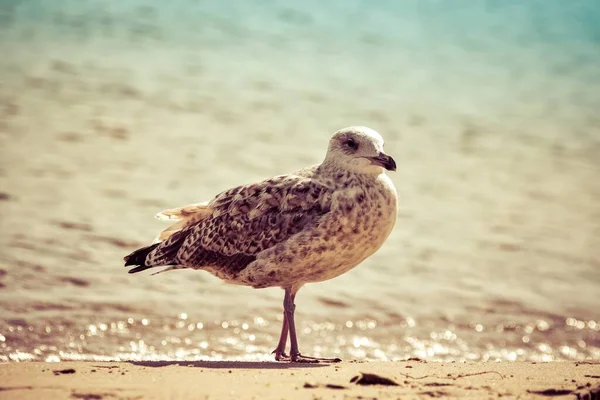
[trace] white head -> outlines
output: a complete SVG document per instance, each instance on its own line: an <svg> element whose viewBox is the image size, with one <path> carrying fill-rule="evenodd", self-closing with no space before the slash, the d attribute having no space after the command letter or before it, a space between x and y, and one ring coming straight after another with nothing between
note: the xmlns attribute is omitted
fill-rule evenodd
<svg viewBox="0 0 600 400"><path fill-rule="evenodd" d="M378 175L386 170L396 171L396 164L393 158L386 154L383 150L384 142L382 137L375 131L369 128L360 126L344 128L335 132L330 140L328 151L324 163L338 167L352 172L366 174L374 174Z"/></svg>

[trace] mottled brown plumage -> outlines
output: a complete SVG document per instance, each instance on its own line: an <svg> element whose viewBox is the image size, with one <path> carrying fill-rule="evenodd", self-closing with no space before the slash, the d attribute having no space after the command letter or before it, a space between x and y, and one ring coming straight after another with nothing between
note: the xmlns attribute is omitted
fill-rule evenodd
<svg viewBox="0 0 600 400"><path fill-rule="evenodd" d="M237 274L255 260L258 253L268 249L307 228L316 225L320 217L329 212L332 190L323 185L300 175L291 174L271 178L261 182L237 187L221 193L207 204L188 206L178 210L169 210L160 214L172 218L181 218L185 223L178 222L163 232L162 241L145 256L144 267L167 265L188 266L192 268L209 267L218 271L218 276L226 276L228 280L235 279ZM141 269L131 270L136 273ZM310 171L302 171L306 174Z"/></svg>

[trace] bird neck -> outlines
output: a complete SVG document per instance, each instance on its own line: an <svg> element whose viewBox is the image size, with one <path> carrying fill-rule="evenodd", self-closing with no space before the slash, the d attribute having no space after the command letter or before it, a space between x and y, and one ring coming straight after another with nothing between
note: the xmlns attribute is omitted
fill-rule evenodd
<svg viewBox="0 0 600 400"><path fill-rule="evenodd" d="M345 186L359 185L377 180L380 174L368 173L362 173L342 168L332 163L324 162L317 169L317 175L336 184L342 184Z"/></svg>

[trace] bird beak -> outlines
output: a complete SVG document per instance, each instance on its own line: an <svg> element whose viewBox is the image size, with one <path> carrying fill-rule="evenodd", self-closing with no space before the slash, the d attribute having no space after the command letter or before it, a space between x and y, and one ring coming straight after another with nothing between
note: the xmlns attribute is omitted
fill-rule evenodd
<svg viewBox="0 0 600 400"><path fill-rule="evenodd" d="M382 152L376 157L369 157L369 159L373 165L377 165L382 167L389 171L396 171L396 163L394 159L390 156Z"/></svg>

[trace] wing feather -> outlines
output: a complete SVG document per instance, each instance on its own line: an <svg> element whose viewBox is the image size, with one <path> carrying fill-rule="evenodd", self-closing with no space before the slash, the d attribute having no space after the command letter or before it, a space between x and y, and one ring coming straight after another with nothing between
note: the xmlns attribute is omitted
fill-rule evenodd
<svg viewBox="0 0 600 400"><path fill-rule="evenodd" d="M212 211L207 202L202 203L193 204L178 208L165 210L157 214L155 217L161 220L174 221L178 221L158 234L153 243L158 243L163 241L170 237L175 233L184 229L211 215Z"/></svg>
<svg viewBox="0 0 600 400"><path fill-rule="evenodd" d="M208 209L208 202L192 204L180 208L168 209L156 214L156 218L162 220L181 220L191 216L198 213L201 213Z"/></svg>
<svg viewBox="0 0 600 400"><path fill-rule="evenodd" d="M283 175L253 184L233 188L218 195L201 209L186 215L182 211L166 213L166 215L186 216L180 222L195 216L199 213L204 216L180 228L181 236L169 238L156 249L152 255L159 259L161 252L166 252L168 248L178 246L174 264L196 267L211 267L226 275L236 275L253 261L259 253L318 223L319 219L329 212L332 194L331 190L307 177L295 175Z"/></svg>

